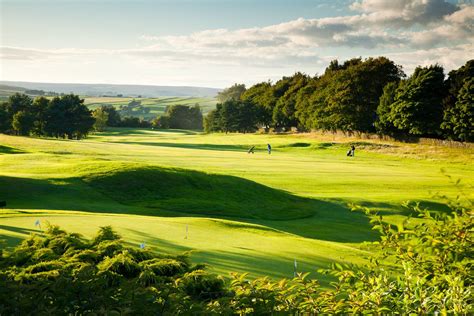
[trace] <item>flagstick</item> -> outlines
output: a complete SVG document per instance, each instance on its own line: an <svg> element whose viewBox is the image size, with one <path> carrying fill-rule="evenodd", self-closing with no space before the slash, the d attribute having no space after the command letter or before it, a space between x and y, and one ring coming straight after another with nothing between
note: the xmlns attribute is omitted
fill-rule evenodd
<svg viewBox="0 0 474 316"><path fill-rule="evenodd" d="M298 276L297 275L297 262L295 258L294 260L294 277Z"/></svg>

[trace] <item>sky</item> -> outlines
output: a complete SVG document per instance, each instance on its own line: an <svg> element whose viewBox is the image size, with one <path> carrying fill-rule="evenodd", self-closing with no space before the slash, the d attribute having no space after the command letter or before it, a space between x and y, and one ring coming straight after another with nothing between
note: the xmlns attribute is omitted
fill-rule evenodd
<svg viewBox="0 0 474 316"><path fill-rule="evenodd" d="M447 72L474 58L474 0L96 0L0 0L0 80L46 82L133 84L196 86L223 88L235 83L250 85L264 81L275 80L298 71L313 75L321 74L332 59L342 61L351 58L385 56L403 66L404 71L409 75L417 65L442 64Z"/></svg>

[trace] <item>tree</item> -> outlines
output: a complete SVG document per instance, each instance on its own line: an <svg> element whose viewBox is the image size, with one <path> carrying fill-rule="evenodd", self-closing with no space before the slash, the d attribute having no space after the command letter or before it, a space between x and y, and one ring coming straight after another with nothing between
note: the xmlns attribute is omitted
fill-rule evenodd
<svg viewBox="0 0 474 316"><path fill-rule="evenodd" d="M297 98L296 107L296 116L301 119L301 123L307 128L314 128L326 130L361 131L366 132L375 131L374 126L379 99L386 84L390 82L398 82L404 75L400 67L385 57L369 58L363 61L359 58L348 60L342 65L334 61L321 77L312 80L306 89L302 89L301 95Z"/></svg>
<svg viewBox="0 0 474 316"><path fill-rule="evenodd" d="M225 89L217 94L217 100L221 103L232 100L238 100L240 99L242 94L246 91L246 88L244 84L237 84L237 83L232 86L228 88Z"/></svg>
<svg viewBox="0 0 474 316"><path fill-rule="evenodd" d="M474 141L474 77L464 79L464 84L457 95L454 107L448 108L444 113L444 120L441 127L453 138L463 141Z"/></svg>
<svg viewBox="0 0 474 316"><path fill-rule="evenodd" d="M474 59L470 59L472 60L467 61L465 65L461 66L459 69L453 70L449 72L448 77L445 83L447 91L447 94L443 100L443 105L445 110L449 110L455 106L460 89L464 86L466 80L474 77Z"/></svg>
<svg viewBox="0 0 474 316"><path fill-rule="evenodd" d="M208 113L204 119L203 126L204 126L204 130L206 133L217 132L221 130L220 115L220 109L222 106L221 104L217 104L216 109L213 110Z"/></svg>
<svg viewBox="0 0 474 316"><path fill-rule="evenodd" d="M161 118L157 118L153 123L155 127L162 128L187 129L203 129L203 118L201 110L199 105L195 104L194 106L182 105L175 105L167 107L165 114Z"/></svg>
<svg viewBox="0 0 474 316"><path fill-rule="evenodd" d="M120 125L121 118L119 113L117 111L114 106L110 105L104 105L100 108L108 114L107 125L107 126L111 127L115 127Z"/></svg>
<svg viewBox="0 0 474 316"><path fill-rule="evenodd" d="M252 132L257 130L257 107L253 104L247 101L237 100L230 100L220 104L220 103L216 105L216 110L209 112L205 120L205 130L208 132L216 131L231 132Z"/></svg>
<svg viewBox="0 0 474 316"><path fill-rule="evenodd" d="M56 97L51 100L45 114L46 120L45 126L44 128L46 135L57 137L66 137L70 139L75 138L80 139L87 135L90 130L92 130L95 121L90 110L83 104L84 100L79 98L77 95L70 94L59 97Z"/></svg>
<svg viewBox="0 0 474 316"><path fill-rule="evenodd" d="M168 129L170 128L169 123L169 116L164 115L154 118L151 123L152 127L160 129Z"/></svg>
<svg viewBox="0 0 474 316"><path fill-rule="evenodd" d="M384 88L382 96L380 97L379 104L377 110L377 121L375 122L375 126L378 133L389 135L396 133L397 129L391 121L391 116L390 116L392 104L395 102L395 99L399 85L399 82L389 82Z"/></svg>
<svg viewBox="0 0 474 316"><path fill-rule="evenodd" d="M98 108L93 112L93 116L95 120L94 126L94 130L99 131L99 132L105 130L106 126L107 128L108 116L108 112L101 107L99 108Z"/></svg>
<svg viewBox="0 0 474 316"><path fill-rule="evenodd" d="M48 108L50 100L44 97L37 97L33 102L32 108L31 110L35 118L34 125L32 132L37 135L43 135L45 134L44 127L45 129L46 119L46 112Z"/></svg>
<svg viewBox="0 0 474 316"><path fill-rule="evenodd" d="M442 100L445 95L444 84L444 75L443 68L437 65L426 67L417 67L412 75L397 91L395 101L391 107L390 120L396 128L406 133L414 135L423 135L432 136L440 134L440 126L443 115L443 111Z"/></svg>
<svg viewBox="0 0 474 316"><path fill-rule="evenodd" d="M30 97L25 94L16 93L8 98L8 105L9 111L12 116L16 113L20 111L27 111L29 110L31 106L33 101Z"/></svg>
<svg viewBox="0 0 474 316"><path fill-rule="evenodd" d="M16 112L13 116L12 124L13 130L17 132L18 135L22 135L24 136L29 135L29 134L33 128L34 124L34 117L31 112L21 110L21 111Z"/></svg>
<svg viewBox="0 0 474 316"><path fill-rule="evenodd" d="M11 129L11 118L10 114L8 110L8 103L6 102L0 104L0 133L4 133Z"/></svg>
<svg viewBox="0 0 474 316"><path fill-rule="evenodd" d="M262 82L254 85L245 91L241 96L241 100L250 102L256 106L257 110L257 120L258 124L268 128L272 125L272 120L273 110L276 104L276 100L273 96L272 84L269 82Z"/></svg>
<svg viewBox="0 0 474 316"><path fill-rule="evenodd" d="M296 116L296 107L297 95L300 89L304 88L310 80L310 77L302 73L298 72L290 77L285 77L281 80L277 82L273 88L274 90L274 96L278 98L272 114L272 118L274 126L287 128L300 126L300 124Z"/></svg>

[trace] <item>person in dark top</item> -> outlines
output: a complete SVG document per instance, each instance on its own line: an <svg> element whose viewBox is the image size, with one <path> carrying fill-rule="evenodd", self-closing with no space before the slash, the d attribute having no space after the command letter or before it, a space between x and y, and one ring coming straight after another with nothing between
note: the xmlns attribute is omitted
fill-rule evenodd
<svg viewBox="0 0 474 316"><path fill-rule="evenodd" d="M272 148L270 144L267 144L267 145L268 154L272 154L271 153Z"/></svg>
<svg viewBox="0 0 474 316"><path fill-rule="evenodd" d="M351 156L354 157L355 155L355 146L353 145L351 145Z"/></svg>

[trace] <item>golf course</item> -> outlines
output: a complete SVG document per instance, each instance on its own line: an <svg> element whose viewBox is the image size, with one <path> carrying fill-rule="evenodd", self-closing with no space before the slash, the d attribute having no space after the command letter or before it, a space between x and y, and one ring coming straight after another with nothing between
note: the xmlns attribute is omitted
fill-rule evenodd
<svg viewBox="0 0 474 316"><path fill-rule="evenodd" d="M193 263L209 264L209 271L226 276L231 272L250 272L249 278L267 276L274 278L292 277L297 261L297 272L311 272L324 282L328 278L315 272L333 262L350 263L362 266L367 262L371 250L363 242L376 240L378 236L369 223L369 218L361 212L351 212L351 204L370 207L382 214L387 222L397 224L404 220L411 212L401 204L410 201L440 212L446 210L437 194L455 196L460 188L472 199L474 146L425 142L405 143L375 139L362 139L331 134L255 134L223 133L205 134L193 131L110 128L81 140L68 140L0 135L0 198L8 204L0 210L0 237L3 241L2 247L12 247L32 233L40 234L49 223L91 238L101 226L111 225L130 246L146 248L172 254L188 252ZM354 157L347 157L346 153L352 144L356 148ZM255 146L255 153L246 153L251 146ZM271 144L273 151L268 155L267 144ZM461 178L458 188L452 183Z"/></svg>

